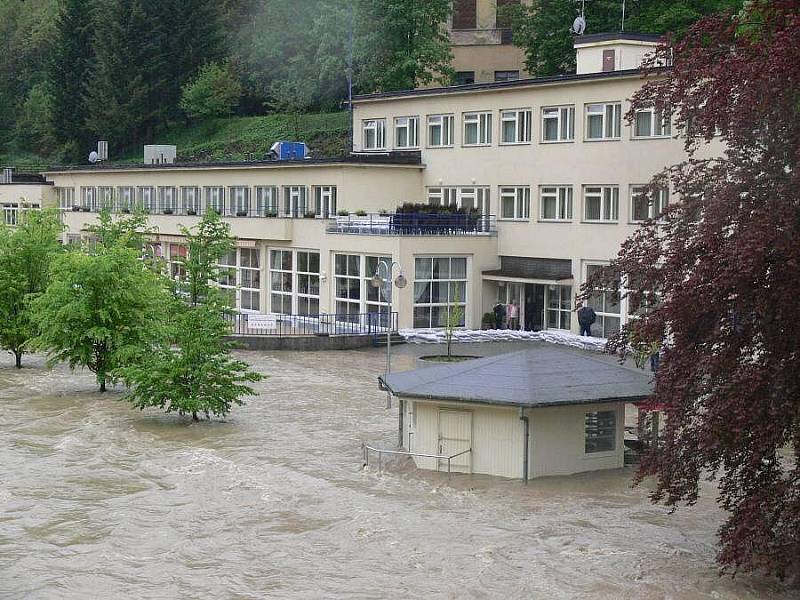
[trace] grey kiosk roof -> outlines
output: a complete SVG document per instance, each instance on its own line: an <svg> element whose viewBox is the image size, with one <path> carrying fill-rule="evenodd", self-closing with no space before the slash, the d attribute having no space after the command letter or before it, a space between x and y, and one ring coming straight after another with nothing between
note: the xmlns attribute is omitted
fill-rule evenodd
<svg viewBox="0 0 800 600"><path fill-rule="evenodd" d="M636 401L646 398L652 390L650 373L608 362L601 359L551 346L541 346L520 351L446 365L426 367L411 371L390 374L378 378L393 394L403 397L511 406L536 407L619 401Z"/></svg>

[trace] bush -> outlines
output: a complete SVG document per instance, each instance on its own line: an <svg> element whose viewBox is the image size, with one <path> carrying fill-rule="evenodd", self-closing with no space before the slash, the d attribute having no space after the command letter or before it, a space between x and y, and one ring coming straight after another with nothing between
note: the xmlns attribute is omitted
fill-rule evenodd
<svg viewBox="0 0 800 600"><path fill-rule="evenodd" d="M232 71L229 65L221 65L215 62L211 62L201 67L196 77L183 87L180 108L191 118L201 119L229 116L237 106L242 95L242 88L238 78Z"/></svg>

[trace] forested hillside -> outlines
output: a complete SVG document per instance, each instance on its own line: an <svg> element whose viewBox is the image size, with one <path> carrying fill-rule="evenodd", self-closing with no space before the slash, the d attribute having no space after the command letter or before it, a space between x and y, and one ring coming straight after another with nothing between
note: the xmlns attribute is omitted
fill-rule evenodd
<svg viewBox="0 0 800 600"><path fill-rule="evenodd" d="M451 51L444 25L452 9L451 0L105 0L0 0L0 157L27 158L53 162L83 160L99 138L109 140L111 159L137 155L142 144L181 138L180 131L239 131L243 137L239 145L245 154L261 150L251 148L254 121L235 119L225 128L219 119L277 114L329 113L343 109L347 94L347 72L351 67L354 93L411 88L421 83L449 84ZM574 61L569 26L580 5L572 0L535 0L530 7L507 5L516 43L526 49L530 71L540 75L572 70ZM629 0L626 29L659 32L682 29L705 13L741 5L741 0ZM621 1L593 0L586 3L588 32L618 30ZM211 133L201 156L236 156L237 140ZM315 138L318 154L339 151L341 133L329 142ZM312 130L337 129L343 121L337 116Z"/></svg>

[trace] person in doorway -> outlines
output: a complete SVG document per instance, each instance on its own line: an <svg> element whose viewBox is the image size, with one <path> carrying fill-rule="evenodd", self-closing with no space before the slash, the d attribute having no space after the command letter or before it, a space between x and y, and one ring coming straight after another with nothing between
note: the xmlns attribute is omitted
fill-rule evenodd
<svg viewBox="0 0 800 600"><path fill-rule="evenodd" d="M527 298L525 303L524 322L524 329L528 331L533 331L533 326L534 306L531 299Z"/></svg>
<svg viewBox="0 0 800 600"><path fill-rule="evenodd" d="M578 302L576 309L578 321L580 329L580 335L592 337L591 326L596 322L596 314L593 308L589 306L584 306L582 302Z"/></svg>
<svg viewBox="0 0 800 600"><path fill-rule="evenodd" d="M519 306L516 299L514 300L508 305L507 310L508 328L514 330L519 329Z"/></svg>
<svg viewBox="0 0 800 600"><path fill-rule="evenodd" d="M495 329L501 330L503 325L503 320L505 316L505 306L499 302L493 307L493 311L495 319Z"/></svg>

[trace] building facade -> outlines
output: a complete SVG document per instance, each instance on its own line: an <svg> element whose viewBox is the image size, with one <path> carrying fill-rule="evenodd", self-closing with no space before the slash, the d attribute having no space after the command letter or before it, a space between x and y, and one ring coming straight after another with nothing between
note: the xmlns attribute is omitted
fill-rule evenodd
<svg viewBox="0 0 800 600"><path fill-rule="evenodd" d="M386 299L369 282L379 261L397 261L411 284L393 291L393 310L398 312L400 327L441 327L457 305L463 307L462 325L476 329L495 302L518 304L520 328L577 330L573 299L587 276L616 255L621 244L643 220L656 215L675 198L666 188L655 198L644 198L642 188L659 170L684 160L683 141L676 138L669 117L654 110L638 112L630 125L625 119L631 97L643 81L635 67L656 42L639 36L584 36L577 45L579 71L576 75L362 96L355 99L353 155L341 160L265 161L229 164L178 164L76 167L50 170L45 175L62 210L70 239L76 239L104 205L122 214L136 205L147 211L158 233L154 248L170 265L173 276L180 276L180 259L185 253L180 227L197 223L203 211L216 210L231 224L238 250L225 259L230 275L225 281L242 312L348 315L386 311ZM614 302L609 293L591 299L598 316L594 335L609 336L628 318L625 303ZM452 208L453 214L431 215L406 203Z"/></svg>

